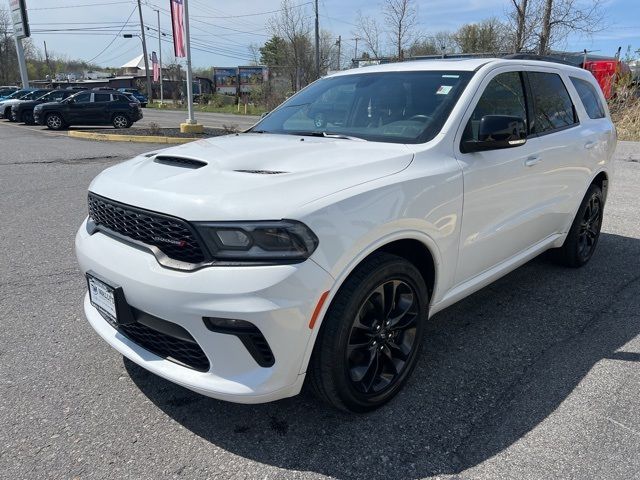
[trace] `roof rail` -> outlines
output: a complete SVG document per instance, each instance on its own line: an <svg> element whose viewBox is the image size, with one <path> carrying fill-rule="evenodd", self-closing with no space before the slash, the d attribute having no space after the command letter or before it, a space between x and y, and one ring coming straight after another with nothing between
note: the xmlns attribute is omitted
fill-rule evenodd
<svg viewBox="0 0 640 480"><path fill-rule="evenodd" d="M564 58L552 55L540 55L528 53L518 53L514 54L509 54L501 57L505 59L524 60L534 60L550 62L563 64L567 65L576 66L576 63L568 60Z"/></svg>

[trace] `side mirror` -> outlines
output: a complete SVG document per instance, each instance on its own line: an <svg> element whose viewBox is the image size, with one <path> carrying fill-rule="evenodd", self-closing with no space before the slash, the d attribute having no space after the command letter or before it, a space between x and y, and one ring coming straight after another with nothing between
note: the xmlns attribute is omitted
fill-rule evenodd
<svg viewBox="0 0 640 480"><path fill-rule="evenodd" d="M478 128L478 140L465 140L462 142L461 149L463 153L509 148L517 147L526 144L526 129L524 119L520 117L504 115L486 115L481 118Z"/></svg>

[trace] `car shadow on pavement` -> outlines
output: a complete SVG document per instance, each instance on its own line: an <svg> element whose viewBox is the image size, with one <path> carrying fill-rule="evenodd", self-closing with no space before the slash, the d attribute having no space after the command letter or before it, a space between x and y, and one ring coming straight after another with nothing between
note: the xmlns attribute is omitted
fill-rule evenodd
<svg viewBox="0 0 640 480"><path fill-rule="evenodd" d="M632 318L640 309L637 293L640 285L640 243L638 239L603 233L596 254L589 265L579 270L556 266L545 254L502 279L431 318L421 359L407 387L387 406L368 415L350 415L333 410L306 394L265 405L239 405L217 401L191 392L155 376L125 359L126 370L142 392L171 418L209 442L232 453L265 464L297 471L311 471L341 479L354 478L414 479L439 474L457 474L500 453L536 427L558 408L596 363L604 359L639 361L638 353L617 351L640 332L640 324Z"/></svg>

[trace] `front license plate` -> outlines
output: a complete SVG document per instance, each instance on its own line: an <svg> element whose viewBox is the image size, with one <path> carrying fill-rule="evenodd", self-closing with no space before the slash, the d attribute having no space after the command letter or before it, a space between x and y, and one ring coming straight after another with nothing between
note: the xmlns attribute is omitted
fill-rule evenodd
<svg viewBox="0 0 640 480"><path fill-rule="evenodd" d="M91 304L103 313L107 315L114 323L117 323L117 315L115 297L113 288L101 281L90 275L87 275L90 300Z"/></svg>

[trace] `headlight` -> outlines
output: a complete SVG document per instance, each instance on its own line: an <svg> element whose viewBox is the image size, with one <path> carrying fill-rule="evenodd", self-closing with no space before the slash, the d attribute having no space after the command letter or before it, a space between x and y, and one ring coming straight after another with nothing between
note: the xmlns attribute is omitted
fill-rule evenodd
<svg viewBox="0 0 640 480"><path fill-rule="evenodd" d="M314 233L303 223L291 220L275 221L241 222L196 223L197 228L202 236L213 258L223 261L252 262L300 262L309 257L317 248L318 240Z"/></svg>

